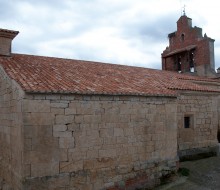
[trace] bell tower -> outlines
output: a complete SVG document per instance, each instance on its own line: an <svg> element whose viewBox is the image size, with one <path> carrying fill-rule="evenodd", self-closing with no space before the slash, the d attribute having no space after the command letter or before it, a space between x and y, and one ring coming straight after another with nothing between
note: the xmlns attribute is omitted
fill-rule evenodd
<svg viewBox="0 0 220 190"><path fill-rule="evenodd" d="M186 16L184 10L184 13L177 22L177 31L168 34L169 42L169 46L163 51L162 56L162 69L165 70L173 71L181 73L186 73L194 75L211 77L216 75L215 69L214 50L214 42L215 40L209 37L205 33L203 37L202 30L203 29L196 26L192 27L192 19Z"/></svg>

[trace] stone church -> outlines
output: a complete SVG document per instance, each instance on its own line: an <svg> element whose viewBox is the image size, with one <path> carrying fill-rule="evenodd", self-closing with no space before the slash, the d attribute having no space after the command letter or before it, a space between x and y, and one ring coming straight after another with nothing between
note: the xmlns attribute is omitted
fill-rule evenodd
<svg viewBox="0 0 220 190"><path fill-rule="evenodd" d="M11 53L11 43L19 32L0 28L0 189L21 190L105 190L135 189L143 187L150 188L160 184L161 179L170 173L177 171L179 161L191 158L198 155L216 155L218 151L218 141L220 89L219 75L215 72L214 49L214 40L202 34L202 28L192 27L191 19L184 15L177 20L177 31L169 34L169 46L162 52L162 70L151 69L77 60Z"/></svg>

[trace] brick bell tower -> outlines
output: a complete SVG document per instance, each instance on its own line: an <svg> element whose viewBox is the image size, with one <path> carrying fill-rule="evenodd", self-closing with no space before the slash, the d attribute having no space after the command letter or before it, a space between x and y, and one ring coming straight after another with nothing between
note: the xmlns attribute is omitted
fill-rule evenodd
<svg viewBox="0 0 220 190"><path fill-rule="evenodd" d="M186 73L194 75L211 77L216 76L215 68L214 51L214 39L212 39L205 34L203 37L202 32L202 28L196 27L197 26L192 27L192 19L186 16L184 11L184 13L177 22L177 31L172 33L168 34L169 42L169 46L163 51L162 56L162 69L164 70L175 71L181 73Z"/></svg>

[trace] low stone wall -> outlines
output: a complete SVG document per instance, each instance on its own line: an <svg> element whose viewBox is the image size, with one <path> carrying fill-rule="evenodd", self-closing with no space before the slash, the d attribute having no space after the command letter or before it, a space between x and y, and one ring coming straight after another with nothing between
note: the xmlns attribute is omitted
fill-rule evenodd
<svg viewBox="0 0 220 190"><path fill-rule="evenodd" d="M140 186L154 186L160 182L160 177L176 169L177 153L176 98L171 98L159 97L155 98L147 97L115 96L48 95L42 95L26 95L23 101L24 143L23 163L24 173L23 185L25 190L43 189L69 189L67 188L90 190L118 188L129 188L134 189Z"/></svg>
<svg viewBox="0 0 220 190"><path fill-rule="evenodd" d="M187 93L181 95L178 99L178 105L177 109L178 113L177 115L178 129L178 145L179 155L182 157L189 155L193 155L197 153L200 155L202 150L207 149L203 153L212 152L217 149L216 148L218 144L217 138L218 122L218 96L210 94L203 94L205 95L194 93L193 95L192 93L188 94ZM190 123L191 123L189 128L184 128L184 117L189 115L190 119Z"/></svg>

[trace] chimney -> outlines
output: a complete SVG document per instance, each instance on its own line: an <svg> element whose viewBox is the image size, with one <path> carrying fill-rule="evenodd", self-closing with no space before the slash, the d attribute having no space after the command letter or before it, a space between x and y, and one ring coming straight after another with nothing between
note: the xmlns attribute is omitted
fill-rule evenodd
<svg viewBox="0 0 220 190"><path fill-rule="evenodd" d="M11 54L11 45L12 41L16 36L16 35L20 32L11 30L3 29L0 28L0 56L10 56Z"/></svg>

